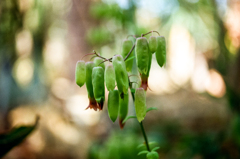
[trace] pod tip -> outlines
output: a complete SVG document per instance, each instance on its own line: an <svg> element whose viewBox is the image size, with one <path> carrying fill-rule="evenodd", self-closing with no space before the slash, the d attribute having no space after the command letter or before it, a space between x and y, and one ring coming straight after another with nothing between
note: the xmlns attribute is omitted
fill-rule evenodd
<svg viewBox="0 0 240 159"><path fill-rule="evenodd" d="M93 109L96 111L99 109L101 110L98 105L95 99L93 98L89 98L89 104L87 108L84 110L90 109L88 108Z"/></svg>
<svg viewBox="0 0 240 159"><path fill-rule="evenodd" d="M121 129L123 129L125 125L126 124L121 122L123 122L123 119L119 119L119 125Z"/></svg>

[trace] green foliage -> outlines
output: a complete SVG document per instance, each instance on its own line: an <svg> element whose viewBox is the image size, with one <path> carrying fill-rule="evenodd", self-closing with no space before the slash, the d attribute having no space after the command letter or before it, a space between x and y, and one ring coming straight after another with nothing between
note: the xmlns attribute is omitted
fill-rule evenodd
<svg viewBox="0 0 240 159"><path fill-rule="evenodd" d="M139 155L146 154L150 151L144 150L142 151L141 151L137 154Z"/></svg>
<svg viewBox="0 0 240 159"><path fill-rule="evenodd" d="M102 45L107 43L111 41L111 34L106 28L102 27L103 28L93 28L89 29L88 34L87 32L87 37L86 37L89 44L94 45L92 46L98 45Z"/></svg>
<svg viewBox="0 0 240 159"><path fill-rule="evenodd" d="M155 107L151 107L146 109L148 110L145 112L148 112L152 110L157 110L157 108Z"/></svg>
<svg viewBox="0 0 240 159"><path fill-rule="evenodd" d="M104 143L98 142L100 143L95 143L90 147L89 152L88 159L145 159L145 156L138 156L138 151L136 148L140 140L135 133L127 131L121 130L121 132L111 132L111 133L109 137L110 138L104 139Z"/></svg>
<svg viewBox="0 0 240 159"><path fill-rule="evenodd" d="M122 123L124 123L129 119L134 118L138 118L135 116L127 116L123 121Z"/></svg>
<svg viewBox="0 0 240 159"><path fill-rule="evenodd" d="M158 153L154 151L150 151L152 152L148 152L147 155L147 159L158 159L159 157Z"/></svg>
<svg viewBox="0 0 240 159"><path fill-rule="evenodd" d="M39 118L38 116L34 125L24 126L14 127L11 131L4 133L0 134L0 149L1 149L0 153L0 157L2 157L15 146L21 143L36 127L38 123Z"/></svg>

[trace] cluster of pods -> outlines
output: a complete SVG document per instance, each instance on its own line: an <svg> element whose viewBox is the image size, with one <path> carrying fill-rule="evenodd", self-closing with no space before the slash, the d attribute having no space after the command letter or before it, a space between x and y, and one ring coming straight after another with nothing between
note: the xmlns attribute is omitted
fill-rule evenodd
<svg viewBox="0 0 240 159"><path fill-rule="evenodd" d="M89 104L87 108L94 109L95 111L103 109L105 98L105 85L109 92L108 97L108 113L110 118L114 123L119 116L119 124L122 129L124 126L123 120L127 117L128 111L128 104L129 96L128 89L132 88L129 80L128 73L132 71L133 64L133 60L136 59L138 70L141 77L141 86L135 90L134 89L135 103L134 101L135 106L136 116L140 123L144 118L147 110L146 105L146 92L148 85L148 78L150 70L151 65L152 55L154 52L156 55L156 59L160 67L164 65L166 61L166 44L164 36L150 36L149 41L144 37L137 38L135 45L131 40L127 39L123 41L122 51L120 55L115 55L107 61L111 62L106 67L104 63L106 60L100 56L94 58L94 61L85 62L82 60L78 61L76 65L76 72L75 79L77 84L81 87L86 83L87 93L88 91ZM133 52L132 52L135 46L135 57Z"/></svg>

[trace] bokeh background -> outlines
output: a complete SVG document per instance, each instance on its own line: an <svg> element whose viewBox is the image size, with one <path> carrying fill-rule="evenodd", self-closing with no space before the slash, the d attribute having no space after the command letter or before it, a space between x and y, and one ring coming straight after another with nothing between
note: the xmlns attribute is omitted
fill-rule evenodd
<svg viewBox="0 0 240 159"><path fill-rule="evenodd" d="M86 87L79 88L75 83L75 64L86 54L95 50L103 56L108 58L121 52L122 41L129 35L140 35L149 31L155 30L165 37L167 42L167 64L162 68L158 67L154 55L149 80L150 89L147 93L147 107L157 107L158 111L152 111L148 113L143 123L150 141L156 141L156 145L161 146L158 151L160 158L165 159L175 158L180 159L228 158L235 159L240 159L240 0L109 0L0 0L0 131L3 132L17 126L34 124L37 114L40 118L37 128L21 143L4 156L4 159L17 159L21 158L38 159L55 158L78 159L116 159L145 158L145 155L137 156L138 151L137 146L144 142L139 125L135 119L129 120L122 131L117 122L113 124L107 115L107 105L105 105L103 111L85 110L88 104ZM130 104L129 115L134 114L134 108ZM90 60L90 56L83 59Z"/></svg>

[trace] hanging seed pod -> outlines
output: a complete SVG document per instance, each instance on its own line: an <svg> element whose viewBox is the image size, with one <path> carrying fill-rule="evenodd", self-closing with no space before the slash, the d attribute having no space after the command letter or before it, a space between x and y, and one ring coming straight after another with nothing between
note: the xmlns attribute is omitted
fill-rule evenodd
<svg viewBox="0 0 240 159"><path fill-rule="evenodd" d="M86 80L86 68L85 63L82 59L81 61L78 61L76 65L75 74L75 80L77 85L81 87L83 86Z"/></svg>
<svg viewBox="0 0 240 159"><path fill-rule="evenodd" d="M122 53L121 54L124 59L128 54L132 48L133 46L133 42L130 40L127 39L123 41L122 49ZM133 60L134 59L125 61L126 68L127 72L131 72L133 64ZM134 55L133 51L129 56L128 58L132 58Z"/></svg>
<svg viewBox="0 0 240 159"><path fill-rule="evenodd" d="M155 52L156 52L157 48L157 40L156 36L150 36L149 41L149 49L152 54Z"/></svg>
<svg viewBox="0 0 240 159"><path fill-rule="evenodd" d="M105 99L105 94L104 77L104 71L102 67L98 66L99 67L94 67L92 73L92 81L94 96L99 106L99 109L102 110L104 101Z"/></svg>
<svg viewBox="0 0 240 159"><path fill-rule="evenodd" d="M99 57L96 57L94 58L94 63L96 67L99 66L103 68L103 70L105 70L105 64L100 62L102 62L105 61ZM100 63L101 63L101 64ZM99 65L100 64L100 65Z"/></svg>
<svg viewBox="0 0 240 159"><path fill-rule="evenodd" d="M124 98L124 94L127 94L129 85L128 80L128 76L125 65L123 58L121 55L114 55L112 61L115 72L115 74L117 85L121 98Z"/></svg>
<svg viewBox="0 0 240 159"><path fill-rule="evenodd" d="M128 113L128 107L129 97L128 93L126 94L124 94L124 98L122 100L120 97L119 102L119 124L121 129L123 129L123 128L125 124L122 123L123 121L126 117Z"/></svg>
<svg viewBox="0 0 240 159"><path fill-rule="evenodd" d="M92 71L95 66L96 65L92 62L86 62L86 86L88 94L89 102L89 106L85 109L91 108L89 109L94 109L96 112L98 108L99 110L99 106L98 106L96 101L94 97L93 89L92 80Z"/></svg>
<svg viewBox="0 0 240 159"><path fill-rule="evenodd" d="M108 91L113 90L114 90L115 86L115 74L114 69L112 64L110 64L106 66L105 73L104 78L105 76L105 83L108 90Z"/></svg>
<svg viewBox="0 0 240 159"><path fill-rule="evenodd" d="M149 52L149 48L147 39L144 37L139 37L141 38L137 38L136 42L136 46L135 50L137 62L138 69L141 75L142 74L147 74L148 69L149 65L149 57L150 59L149 55L152 53Z"/></svg>
<svg viewBox="0 0 240 159"><path fill-rule="evenodd" d="M137 119L140 123L143 120L146 115L146 94L143 88L137 88L135 94L135 108Z"/></svg>
<svg viewBox="0 0 240 159"><path fill-rule="evenodd" d="M108 98L108 112L109 118L113 121L111 122L115 122L118 116L119 106L119 94L118 90L111 90L113 91L109 91Z"/></svg>
<svg viewBox="0 0 240 159"><path fill-rule="evenodd" d="M155 55L156 53L156 59L159 66L161 67L165 64L166 60L166 42L164 37L162 36L157 36L157 49Z"/></svg>
<svg viewBox="0 0 240 159"><path fill-rule="evenodd" d="M146 91L148 87L148 79L150 71L152 60L152 54L149 54L149 64L147 74L141 74L141 87Z"/></svg>

